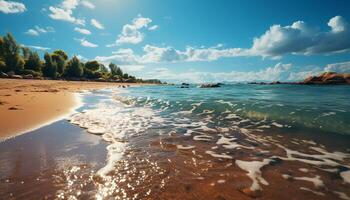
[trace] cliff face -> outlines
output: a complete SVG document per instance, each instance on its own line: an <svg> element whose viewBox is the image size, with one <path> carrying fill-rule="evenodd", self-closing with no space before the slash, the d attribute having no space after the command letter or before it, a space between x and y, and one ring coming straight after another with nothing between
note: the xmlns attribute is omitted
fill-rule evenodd
<svg viewBox="0 0 350 200"><path fill-rule="evenodd" d="M305 79L302 83L303 84L350 84L350 74L340 74L333 72L326 72L318 76L311 76Z"/></svg>

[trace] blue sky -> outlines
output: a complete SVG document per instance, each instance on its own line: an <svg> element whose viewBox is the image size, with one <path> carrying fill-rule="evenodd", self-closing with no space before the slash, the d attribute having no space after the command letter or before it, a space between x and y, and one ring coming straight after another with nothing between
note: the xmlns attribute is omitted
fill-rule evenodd
<svg viewBox="0 0 350 200"><path fill-rule="evenodd" d="M159 0L15 0L0 0L0 34L13 33L19 43L37 50L42 54L46 51L50 52L56 49L63 49L71 56L75 55L90 60L96 59L104 63L114 62L119 65L126 71L143 78L157 78L170 81L179 81L202 82L299 80L309 75L327 71L350 72L350 1L343 0L331 1L324 0L300 1L280 1L270 0L264 1L234 0L210 1L178 0L169 1Z"/></svg>

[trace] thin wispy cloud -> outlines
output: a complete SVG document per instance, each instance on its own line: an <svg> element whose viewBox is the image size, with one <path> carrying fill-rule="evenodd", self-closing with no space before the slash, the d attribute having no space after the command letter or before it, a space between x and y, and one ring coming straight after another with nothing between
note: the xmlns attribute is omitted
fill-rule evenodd
<svg viewBox="0 0 350 200"><path fill-rule="evenodd" d="M82 0L81 3L81 4L87 8L91 9L95 9L96 6L91 2L87 0Z"/></svg>
<svg viewBox="0 0 350 200"><path fill-rule="evenodd" d="M98 45L88 41L84 38L80 39L77 39L75 40L79 41L82 46L90 48L94 48L98 47Z"/></svg>
<svg viewBox="0 0 350 200"><path fill-rule="evenodd" d="M92 33L88 30L83 28L75 27L74 31L75 29L75 31L85 35L89 35Z"/></svg>
<svg viewBox="0 0 350 200"><path fill-rule="evenodd" d="M27 47L35 50L43 51L47 51L51 49L52 48L39 46L29 45L24 45L22 44L23 47Z"/></svg>
<svg viewBox="0 0 350 200"><path fill-rule="evenodd" d="M91 21L91 26L92 24L95 28L99 29L103 30L101 29L105 29L105 28L100 22L95 19L91 19L90 23Z"/></svg>
<svg viewBox="0 0 350 200"><path fill-rule="evenodd" d="M2 12L6 14L22 13L26 11L27 10L25 4L18 2L14 1L10 1L0 0L0 12Z"/></svg>
<svg viewBox="0 0 350 200"><path fill-rule="evenodd" d="M160 27L158 25L154 25L150 27L147 29L151 31L158 29Z"/></svg>

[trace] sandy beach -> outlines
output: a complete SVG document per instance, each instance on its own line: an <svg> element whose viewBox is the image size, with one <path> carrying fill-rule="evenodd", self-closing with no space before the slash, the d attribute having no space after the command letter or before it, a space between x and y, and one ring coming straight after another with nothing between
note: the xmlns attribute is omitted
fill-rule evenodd
<svg viewBox="0 0 350 200"><path fill-rule="evenodd" d="M79 100L76 95L77 92L85 90L91 90L112 87L117 87L124 84L122 83L91 82L44 80L26 80L0 79L0 125L1 129L0 136L0 141L13 137L38 128L44 125L49 124L62 118L68 114L74 111L74 108L79 105ZM131 85L126 83L123 85Z"/></svg>

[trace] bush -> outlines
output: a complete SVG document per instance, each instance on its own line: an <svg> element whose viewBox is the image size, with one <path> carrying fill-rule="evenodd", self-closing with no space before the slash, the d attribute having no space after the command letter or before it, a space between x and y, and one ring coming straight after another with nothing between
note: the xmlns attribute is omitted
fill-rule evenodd
<svg viewBox="0 0 350 200"><path fill-rule="evenodd" d="M20 74L23 75L30 75L28 74L33 75L33 77L41 77L42 75L42 73L32 70L24 69L26 70L22 70Z"/></svg>

